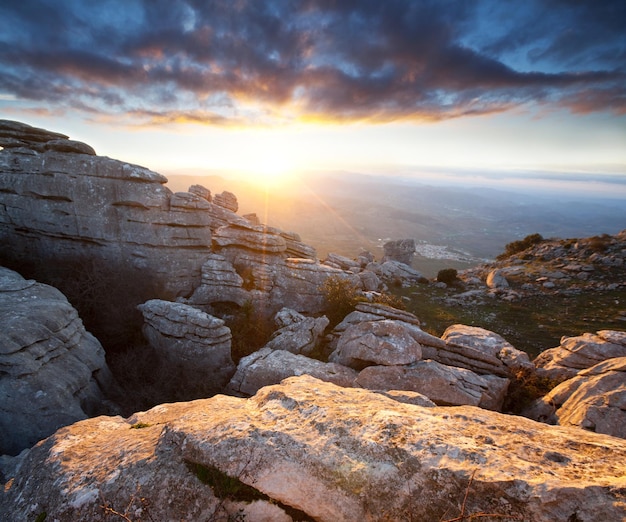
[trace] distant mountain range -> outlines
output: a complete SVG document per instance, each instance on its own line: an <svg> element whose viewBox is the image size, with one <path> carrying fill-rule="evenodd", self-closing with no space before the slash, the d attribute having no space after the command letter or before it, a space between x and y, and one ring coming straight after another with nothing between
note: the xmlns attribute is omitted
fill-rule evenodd
<svg viewBox="0 0 626 522"><path fill-rule="evenodd" d="M194 172L164 172L169 179L168 186L174 191L185 191L192 184L202 184L215 193L228 190L238 195L240 214L255 212L263 223L284 229L297 231L305 242L316 247L322 259L329 251L352 257L362 249L371 250L378 258L382 256L382 244L389 239L412 238L416 240L419 254L414 261L414 266L429 275L443 267L463 268L494 257L503 251L506 244L536 232L547 238L587 237L604 233L615 234L626 227L626 205L618 199L579 196L565 192L560 195L536 193L532 194L479 187L434 186L407 179L340 172L328 173L291 181L285 185L264 189L251 182Z"/></svg>

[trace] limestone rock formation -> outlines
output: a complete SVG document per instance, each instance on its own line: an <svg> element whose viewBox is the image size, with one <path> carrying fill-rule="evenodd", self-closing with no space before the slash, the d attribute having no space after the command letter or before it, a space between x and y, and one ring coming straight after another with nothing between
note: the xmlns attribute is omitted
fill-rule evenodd
<svg viewBox="0 0 626 522"><path fill-rule="evenodd" d="M16 272L0 267L0 397L0 454L15 454L53 433L59 428L103 411L105 393L111 391L112 379L105 360L104 350L98 341L86 331L76 311L61 292L50 286L24 279Z"/></svg>
<svg viewBox="0 0 626 522"><path fill-rule="evenodd" d="M356 382L359 386L372 390L403 390L417 392L427 397L435 403L441 406L459 406L463 405L476 406L490 410L499 411L502 407L505 395L509 385L509 380L491 375L478 375L469 370L447 366L431 360L426 360L403 366L369 366L360 372Z"/></svg>
<svg viewBox="0 0 626 522"><path fill-rule="evenodd" d="M242 396L252 396L263 387L280 383L283 379L293 376L307 375L326 382L330 382L343 387L354 387L357 376L357 372L340 364L326 363L300 355L283 350L273 350L267 346L240 360L235 374L232 378L227 388L230 393Z"/></svg>
<svg viewBox="0 0 626 522"><path fill-rule="evenodd" d="M442 339L446 344L446 349L438 351L434 358L440 362L469 369L481 374L485 373L507 377L519 369L532 370L533 366L526 353L516 349L498 334L481 328L462 325L452 325L442 334Z"/></svg>
<svg viewBox="0 0 626 522"><path fill-rule="evenodd" d="M562 383L553 389L544 397L537 400L523 415L536 420L564 426L573 426L626 439L626 357L618 357L601 362L590 368L581 371L574 377Z"/></svg>
<svg viewBox="0 0 626 522"><path fill-rule="evenodd" d="M347 327L337 342L337 346L328 360L359 370L372 365L404 365L413 363L420 360L422 356L421 346L411 335L407 328L399 321L383 320L379 321L366 321Z"/></svg>
<svg viewBox="0 0 626 522"><path fill-rule="evenodd" d="M227 209L234 213L238 212L238 203L237 198L232 192L225 191L220 194L215 195L213 199L214 203L219 206Z"/></svg>
<svg viewBox="0 0 626 522"><path fill-rule="evenodd" d="M234 267L222 256L218 254L209 254L206 259L201 268L201 282L187 302L196 306L209 308L213 303L220 302L230 302L241 306L249 299L248 292L243 289L244 280L236 271Z"/></svg>
<svg viewBox="0 0 626 522"><path fill-rule="evenodd" d="M287 232L281 231L280 235L282 236L286 244L286 253L289 257L316 260L317 258L317 253L315 248L302 242L302 241L299 235L293 232Z"/></svg>
<svg viewBox="0 0 626 522"><path fill-rule="evenodd" d="M281 327L272 335L272 339L268 342L266 346L273 350L285 350L295 354L310 355L318 348L320 340L330 321L324 316L318 317L305 317L292 310L291 311L290 318L292 322ZM278 322L284 323L288 313L284 307L281 315L278 319Z"/></svg>
<svg viewBox="0 0 626 522"><path fill-rule="evenodd" d="M546 350L540 354L534 361L538 374L551 378L561 380L573 377L580 372L610 358L626 357L626 332L622 332L610 330L602 330L595 334L589 333L573 337L563 337L558 347Z"/></svg>
<svg viewBox="0 0 626 522"><path fill-rule="evenodd" d="M274 508L273 520L292 520L313 519L318 521L435 520L489 513L532 522L622 520L626 511L624 464L626 457L626 441L613 437L549 425L466 406L425 408L401 403L367 390L340 387L305 376L289 378L280 385L262 388L251 400L220 395L188 403L166 404L127 419L99 416L62 429L3 469L8 481L0 491L0 511L7 520L33 520L44 511L50 521L104 520L111 515L102 505L129 516L165 520L202 520L242 516L252 520L267 520L249 510ZM259 495L253 505L217 497L220 483L222 498L240 489L243 482ZM233 478L221 481L217 471ZM222 485L233 484L225 493Z"/></svg>
<svg viewBox="0 0 626 522"><path fill-rule="evenodd" d="M257 243L259 250L248 249L241 243L232 242L232 237L229 245L220 249L218 256L210 256L206 266L203 270L202 282L187 302L194 306L209 307L212 302L234 303L240 306L248 300L270 318L284 306L302 313L311 314L323 312L326 305L321 289L325 281L331 276L350 280L355 286L360 287L360 280L357 274L349 274L341 270L323 265L313 259L283 258L280 251L272 253L262 251L262 241ZM227 287L222 287L218 278L211 274L213 266L218 266L221 274L229 280ZM241 279L241 285L233 275L238 274Z"/></svg>
<svg viewBox="0 0 626 522"><path fill-rule="evenodd" d="M438 405L466 405L477 406L496 411L501 409L509 383L508 379L491 376L480 376L469 370L447 366L431 360L425 360L402 366L370 366L364 369L359 374L355 383L364 388L375 390L404 390L417 392L427 397Z"/></svg>
<svg viewBox="0 0 626 522"><path fill-rule="evenodd" d="M207 207L212 205L199 195L190 193L173 194L164 186L166 178L145 168L104 157L68 152L58 146L51 149L36 145L50 141L47 131L23 129L23 124L13 131L15 138L25 142L19 147L0 150L0 242L13 246L2 254L6 261L15 266L25 262L38 265L45 269L80 259L97 259L114 272L122 267L134 270L136 274L149 277L173 294L188 294L199 282L201 265L211 250L210 216Z"/></svg>
<svg viewBox="0 0 626 522"><path fill-rule="evenodd" d="M19 122L8 120L0 120L0 147L7 149L22 148L39 152L43 152L48 150L62 152L91 155L95 155L94 149L87 144L73 140L69 140L68 136L58 133L38 128Z"/></svg>
<svg viewBox="0 0 626 522"><path fill-rule="evenodd" d="M416 251L415 241L412 239L404 239L402 240L388 241L383 245L384 255L382 261L383 263L387 261L396 261L410 266L414 255Z"/></svg>
<svg viewBox="0 0 626 522"><path fill-rule="evenodd" d="M360 263L345 256L340 255L335 253L329 253L323 263L328 266L348 271L351 270L360 271Z"/></svg>
<svg viewBox="0 0 626 522"><path fill-rule="evenodd" d="M366 268L374 273L383 280L389 283L395 284L399 282L404 286L410 286L425 280L423 274L408 265L395 260L388 260L381 264L374 262L368 264Z"/></svg>
<svg viewBox="0 0 626 522"><path fill-rule="evenodd" d="M188 381L196 380L205 384L207 392L220 393L235 371L235 367L231 357L231 332L221 319L216 318L186 304L153 299L139 306L145 320L143 332L149 343L163 359L180 371Z"/></svg>

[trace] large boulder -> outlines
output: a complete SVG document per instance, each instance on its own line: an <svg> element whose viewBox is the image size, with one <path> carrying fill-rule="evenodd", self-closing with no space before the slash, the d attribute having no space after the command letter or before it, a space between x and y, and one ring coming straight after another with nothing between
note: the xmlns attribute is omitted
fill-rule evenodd
<svg viewBox="0 0 626 522"><path fill-rule="evenodd" d="M410 266L414 255L416 251L416 247L414 239L403 239L401 240L388 241L383 245L384 255L382 260L383 262L390 261L395 261Z"/></svg>
<svg viewBox="0 0 626 522"><path fill-rule="evenodd" d="M414 269L410 266L399 261L393 260L389 260L380 264L375 262L369 263L366 268L368 270L373 272L383 280L391 284L395 284L399 283L403 286L409 286L417 284L425 279L422 273Z"/></svg>
<svg viewBox="0 0 626 522"><path fill-rule="evenodd" d="M607 330L602 330L595 334L589 333L573 337L562 337L560 346L546 350L540 354L534 361L538 374L554 379L560 380L572 378L581 371L608 359L620 357L626 357L626 332Z"/></svg>
<svg viewBox="0 0 626 522"><path fill-rule="evenodd" d="M195 380L204 384L203 389L208 393L220 393L235 371L235 366L231 357L231 331L222 320L185 304L155 299L138 306L144 317L143 333L149 343L163 360L181 372L188 381Z"/></svg>
<svg viewBox="0 0 626 522"><path fill-rule="evenodd" d="M576 376L562 383L553 389L544 397L536 401L523 414L528 417L551 424L579 427L587 430L619 437L626 438L626 357L605 360L588 369L580 371Z"/></svg>
<svg viewBox="0 0 626 522"><path fill-rule="evenodd" d="M400 321L386 320L380 321L366 321L348 327L338 340L336 349L331 354L329 360L358 370L374 365L404 365L413 363L420 360L422 356L422 347L411 335L407 328Z"/></svg>
<svg viewBox="0 0 626 522"><path fill-rule="evenodd" d="M0 454L16 454L55 432L59 428L104 411L105 394L112 389L112 378L106 363L104 350L98 341L86 331L76 311L61 292L50 286L24 279L16 272L0 267L0 407Z"/></svg>
<svg viewBox="0 0 626 522"><path fill-rule="evenodd" d="M228 391L233 394L247 396L253 395L261 388L270 385L277 384L287 377L303 375L309 375L326 382L331 382L337 385L347 387L353 386L357 377L357 372L342 365L331 363L326 363L300 355L282 350L273 350L267 346L240 360L237 369L228 386Z"/></svg>
<svg viewBox="0 0 626 522"><path fill-rule="evenodd" d="M470 519L490 513L495 517L536 522L622 520L626 511L624 464L626 460L626 441L619 438L538 423L468 406L427 408L401 403L368 390L343 388L305 376L289 378L280 385L265 387L249 400L222 395L189 403L165 404L125 420L119 417L98 417L64 428L4 468L7 485L0 489L0 511L5 520L33 520L44 515L60 522L83 520L107 520L116 511L129 519L186 520L228 519L345 521ZM242 503L241 498L256 499L251 503ZM263 517L252 510L265 510Z"/></svg>
<svg viewBox="0 0 626 522"><path fill-rule="evenodd" d="M516 349L498 334L482 328L463 325L452 325L446 329L441 339L446 343L445 349L438 349L436 353L427 355L442 363L469 369L480 374L490 374L508 377L519 371L533 371L534 367L526 353Z"/></svg>
<svg viewBox="0 0 626 522"><path fill-rule="evenodd" d="M356 384L364 388L375 390L404 390L417 392L427 397L438 405L471 405L497 411L501 409L510 380L493 376L480 376L469 370L447 366L431 360L426 360L403 366L371 366L364 369L359 373Z"/></svg>

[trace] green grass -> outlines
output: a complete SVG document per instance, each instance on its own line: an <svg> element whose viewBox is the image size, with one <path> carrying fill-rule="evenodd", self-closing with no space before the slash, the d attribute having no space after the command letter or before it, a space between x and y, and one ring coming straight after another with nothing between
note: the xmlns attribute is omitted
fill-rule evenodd
<svg viewBox="0 0 626 522"><path fill-rule="evenodd" d="M574 336L605 329L622 330L626 329L626 322L618 320L618 312L626 308L626 290L622 289L613 291L587 292L575 296L547 295L531 296L517 302L510 303L496 298L492 299L487 298L483 304L469 305L447 304L444 299L463 291L458 289L439 289L430 285L401 290L401 294L411 299L406 304L407 310L415 314L422 322L423 329L440 337L447 327L453 324L462 324L481 327L495 332L501 335L517 348L526 352L533 357L542 351L559 345L562 336Z"/></svg>

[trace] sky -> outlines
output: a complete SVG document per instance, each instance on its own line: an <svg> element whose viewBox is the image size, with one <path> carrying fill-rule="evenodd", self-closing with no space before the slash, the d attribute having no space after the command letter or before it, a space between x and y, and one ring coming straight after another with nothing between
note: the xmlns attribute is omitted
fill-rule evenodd
<svg viewBox="0 0 626 522"><path fill-rule="evenodd" d="M137 0L1 0L0 5L0 116L63 133L93 146L99 154L139 164L161 172L195 168L215 172L238 171L255 178L278 178L291 172L338 171L402 174L435 178L446 173L511 172L532 182L538 172L561 173L565 177L582 173L626 176L626 3L622 0L526 0L518 2L495 0Z"/></svg>

